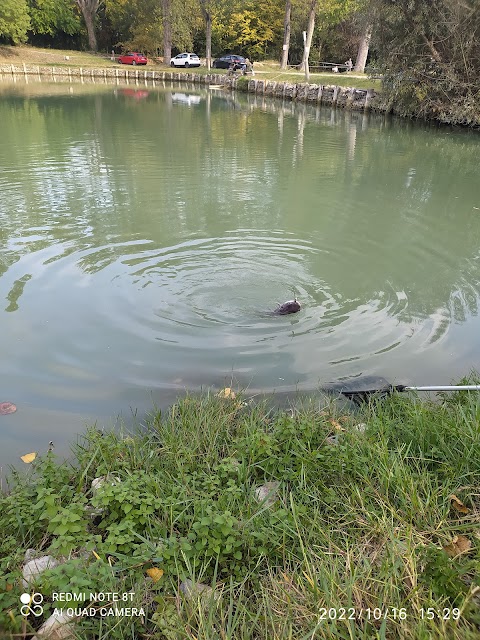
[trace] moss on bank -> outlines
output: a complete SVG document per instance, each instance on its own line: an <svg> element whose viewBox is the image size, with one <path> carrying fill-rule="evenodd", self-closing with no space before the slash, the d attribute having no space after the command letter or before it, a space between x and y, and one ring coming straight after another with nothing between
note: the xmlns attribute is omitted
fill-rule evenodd
<svg viewBox="0 0 480 640"><path fill-rule="evenodd" d="M0 627L4 637L27 637L57 606L91 607L90 593L130 594L127 606L144 610L145 615L112 617L97 614L81 617L74 627L77 638L223 639L328 638L454 638L464 640L478 638L480 623L480 536L480 399L476 394L458 393L439 405L399 395L366 409L363 415L336 415L332 407L310 405L292 412L270 412L266 406L251 407L232 397L186 397L164 415L152 414L145 431L134 434L104 433L91 428L74 448L71 463L57 462L52 452L34 462L28 475L11 474L9 492L0 495ZM27 548L60 559L60 565L41 574L33 590L44 595L43 616L22 618L19 597L27 589L20 581ZM190 599L179 595L179 583L186 578L213 586L220 597ZM86 594L82 604L53 601L59 593ZM269 482L272 494L261 502L255 490ZM106 477L102 487L92 490L92 479Z"/></svg>

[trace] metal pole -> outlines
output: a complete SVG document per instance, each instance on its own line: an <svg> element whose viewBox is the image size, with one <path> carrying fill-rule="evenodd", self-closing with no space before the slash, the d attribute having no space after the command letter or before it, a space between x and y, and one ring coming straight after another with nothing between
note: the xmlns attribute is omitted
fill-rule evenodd
<svg viewBox="0 0 480 640"><path fill-rule="evenodd" d="M480 385L434 385L432 386L418 386L414 387L408 386L404 387L404 391L454 391L458 390L459 391L463 390L467 391L480 390Z"/></svg>

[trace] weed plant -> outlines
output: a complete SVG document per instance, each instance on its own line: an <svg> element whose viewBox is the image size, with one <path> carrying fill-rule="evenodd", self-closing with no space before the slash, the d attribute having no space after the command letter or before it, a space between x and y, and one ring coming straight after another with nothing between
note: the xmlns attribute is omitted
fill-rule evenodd
<svg viewBox="0 0 480 640"><path fill-rule="evenodd" d="M57 606L91 606L90 593L132 594L128 607L144 608L144 615L131 617L82 616L73 627L79 640L139 638L147 639L262 640L321 638L356 639L444 639L472 640L480 637L480 401L477 395L458 393L438 403L398 394L364 408L360 413L340 416L333 406L318 406L313 402L293 411L274 412L265 405L251 406L234 397L188 396L165 413L150 416L147 429L134 434L104 433L92 427L74 447L71 462L58 462L52 452L34 462L26 475L12 471L7 492L0 496L0 637L27 638ZM44 615L23 617L20 612L21 574L27 548L56 557L61 564L41 574L32 590L44 595ZM188 598L181 595L178 587L185 578L213 586L213 595ZM254 489L267 482L278 483L275 497L259 503ZM83 603L53 602L53 593L86 594ZM91 482L100 476L107 476L102 486L92 493Z"/></svg>

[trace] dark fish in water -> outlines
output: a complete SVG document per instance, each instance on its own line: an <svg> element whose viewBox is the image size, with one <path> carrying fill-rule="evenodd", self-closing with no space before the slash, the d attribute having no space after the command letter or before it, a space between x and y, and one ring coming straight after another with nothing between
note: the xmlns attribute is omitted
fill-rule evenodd
<svg viewBox="0 0 480 640"><path fill-rule="evenodd" d="M279 305L273 312L276 315L286 315L296 313L301 309L300 303L295 299L293 300L287 301Z"/></svg>

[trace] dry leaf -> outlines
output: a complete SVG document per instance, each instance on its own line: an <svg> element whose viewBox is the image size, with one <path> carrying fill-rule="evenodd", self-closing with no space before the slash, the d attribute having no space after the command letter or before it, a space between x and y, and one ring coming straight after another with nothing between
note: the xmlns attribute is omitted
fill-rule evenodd
<svg viewBox="0 0 480 640"><path fill-rule="evenodd" d="M12 590L13 590L13 586L15 585L8 583L6 585L6 591L8 592Z"/></svg>
<svg viewBox="0 0 480 640"><path fill-rule="evenodd" d="M149 569L146 572L148 576L152 578L155 583L159 581L165 572L161 569L159 569L154 567Z"/></svg>
<svg viewBox="0 0 480 640"><path fill-rule="evenodd" d="M466 514L470 513L471 510L464 505L459 499L458 497L453 494L450 497L451 503L451 507L452 505L453 509L460 513Z"/></svg>
<svg viewBox="0 0 480 640"><path fill-rule="evenodd" d="M462 535L457 535L459 536L455 536L450 544L443 547L444 551L451 557L455 557L461 554L468 552L472 548L472 543L469 539Z"/></svg>
<svg viewBox="0 0 480 640"><path fill-rule="evenodd" d="M217 397L234 399L235 395L234 391L230 388L224 388L216 395L219 396Z"/></svg>
<svg viewBox="0 0 480 640"><path fill-rule="evenodd" d="M28 464L34 461L37 455L37 453L35 452L31 452L33 453L26 454L20 457L23 462L27 464Z"/></svg>
<svg viewBox="0 0 480 640"><path fill-rule="evenodd" d="M333 419L329 421L332 426L338 431L345 431L345 430L339 422Z"/></svg>
<svg viewBox="0 0 480 640"><path fill-rule="evenodd" d="M17 411L16 405L13 404L9 402L3 402L1 403L0 404L0 415L5 415L13 413Z"/></svg>
<svg viewBox="0 0 480 640"><path fill-rule="evenodd" d="M310 576L304 571L303 570L303 574L305 578L309 584L312 588L315 586L314 582Z"/></svg>

